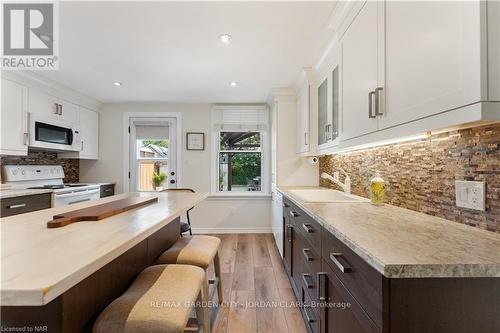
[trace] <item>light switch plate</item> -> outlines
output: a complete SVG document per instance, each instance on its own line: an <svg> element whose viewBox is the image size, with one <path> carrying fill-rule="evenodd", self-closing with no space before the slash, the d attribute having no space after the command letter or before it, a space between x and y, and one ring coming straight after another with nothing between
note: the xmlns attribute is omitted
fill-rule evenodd
<svg viewBox="0 0 500 333"><path fill-rule="evenodd" d="M455 183L456 205L458 207L468 208L476 210L485 211L485 182L473 181L460 181L456 180Z"/></svg>

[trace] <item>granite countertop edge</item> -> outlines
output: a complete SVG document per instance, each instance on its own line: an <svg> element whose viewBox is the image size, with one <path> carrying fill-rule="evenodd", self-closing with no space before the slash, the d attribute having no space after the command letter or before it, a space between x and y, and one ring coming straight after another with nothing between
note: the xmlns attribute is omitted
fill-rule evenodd
<svg viewBox="0 0 500 333"><path fill-rule="evenodd" d="M339 230L327 222L313 210L306 206L303 202L283 188L277 187L276 189L283 195L284 195L328 231L336 237L382 275L387 278L465 278L488 277L496 278L500 277L500 263L476 264L459 263L441 264L410 264L402 263L398 264L390 263L384 263L368 251L361 245L357 244ZM367 204L365 201L358 204Z"/></svg>

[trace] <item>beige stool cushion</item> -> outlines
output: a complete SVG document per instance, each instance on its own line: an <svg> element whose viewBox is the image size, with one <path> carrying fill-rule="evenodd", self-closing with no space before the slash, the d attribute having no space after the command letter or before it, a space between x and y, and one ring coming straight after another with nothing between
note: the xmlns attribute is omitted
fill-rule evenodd
<svg viewBox="0 0 500 333"><path fill-rule="evenodd" d="M181 238L170 248L159 257L156 262L158 264L181 264L194 265L206 269L214 258L221 242L219 238L211 236L199 235Z"/></svg>
<svg viewBox="0 0 500 333"><path fill-rule="evenodd" d="M188 321L192 306L197 299L202 284L206 282L206 278L204 270L198 267L185 265L159 265L149 267L142 272L124 294L115 300L100 314L93 327L93 333L119 333L123 332L130 333L138 333L183 332Z"/></svg>

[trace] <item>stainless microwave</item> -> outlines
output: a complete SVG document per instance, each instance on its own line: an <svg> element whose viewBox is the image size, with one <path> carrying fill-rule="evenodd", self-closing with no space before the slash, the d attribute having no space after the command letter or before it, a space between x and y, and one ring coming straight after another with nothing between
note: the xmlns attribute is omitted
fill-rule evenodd
<svg viewBox="0 0 500 333"><path fill-rule="evenodd" d="M33 148L62 151L81 151L81 143L78 126L76 124L47 116L31 113L29 113L29 146Z"/></svg>

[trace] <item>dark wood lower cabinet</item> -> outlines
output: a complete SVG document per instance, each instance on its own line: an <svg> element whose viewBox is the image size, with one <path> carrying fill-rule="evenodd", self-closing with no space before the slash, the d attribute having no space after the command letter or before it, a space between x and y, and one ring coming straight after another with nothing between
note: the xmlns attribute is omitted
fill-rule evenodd
<svg viewBox="0 0 500 333"><path fill-rule="evenodd" d="M285 238L283 261L296 297L301 303L301 311L309 333L500 333L500 278L410 278L390 279L383 276L342 242L284 196L283 225Z"/></svg>
<svg viewBox="0 0 500 333"><path fill-rule="evenodd" d="M0 200L0 217L6 217L29 212L45 209L51 208L51 193L44 193L42 194L28 195L9 198L5 198Z"/></svg>
<svg viewBox="0 0 500 333"><path fill-rule="evenodd" d="M320 292L320 297L324 302L321 308L321 320L322 332L370 333L377 333L381 332L350 293L342 284L339 279L327 263L323 260L322 267L323 272L319 272Z"/></svg>

